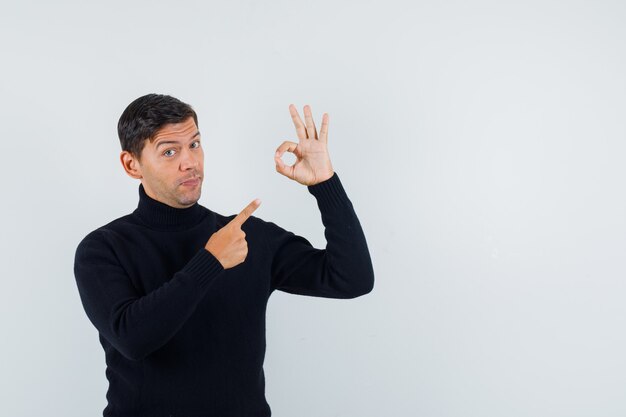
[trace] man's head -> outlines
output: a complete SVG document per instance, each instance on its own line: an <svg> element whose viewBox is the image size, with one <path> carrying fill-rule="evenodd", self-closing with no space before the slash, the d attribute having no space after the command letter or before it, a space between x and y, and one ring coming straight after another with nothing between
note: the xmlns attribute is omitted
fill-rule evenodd
<svg viewBox="0 0 626 417"><path fill-rule="evenodd" d="M118 133L122 150L120 157L121 162L128 175L141 180L147 194L154 199L176 208L185 208L194 204L200 198L203 175L204 154L201 145L196 112L187 104L169 95L148 94L135 100L125 109L118 122ZM196 179L195 183L186 181L190 179Z"/></svg>

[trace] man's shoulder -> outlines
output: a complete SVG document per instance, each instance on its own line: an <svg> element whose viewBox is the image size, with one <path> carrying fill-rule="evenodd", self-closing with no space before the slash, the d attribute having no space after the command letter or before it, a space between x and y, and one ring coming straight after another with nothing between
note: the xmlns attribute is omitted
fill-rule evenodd
<svg viewBox="0 0 626 417"><path fill-rule="evenodd" d="M78 248L92 242L96 243L99 242L106 242L113 235L117 235L133 226L136 222L132 212L112 220L88 232L80 241L78 245Z"/></svg>

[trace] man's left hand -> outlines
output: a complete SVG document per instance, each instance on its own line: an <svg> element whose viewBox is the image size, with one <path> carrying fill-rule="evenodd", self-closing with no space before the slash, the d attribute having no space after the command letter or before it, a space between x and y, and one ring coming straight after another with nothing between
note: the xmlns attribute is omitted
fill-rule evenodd
<svg viewBox="0 0 626 417"><path fill-rule="evenodd" d="M304 105L304 114L306 126L302 121L294 105L290 103L289 110L299 139L298 143L287 141L283 142L278 148L275 155L276 171L299 183L309 186L322 182L332 177L334 173L327 148L328 126L328 113L323 114L319 138L314 123L310 106ZM281 158L285 151L295 154L297 159L293 166L285 165Z"/></svg>

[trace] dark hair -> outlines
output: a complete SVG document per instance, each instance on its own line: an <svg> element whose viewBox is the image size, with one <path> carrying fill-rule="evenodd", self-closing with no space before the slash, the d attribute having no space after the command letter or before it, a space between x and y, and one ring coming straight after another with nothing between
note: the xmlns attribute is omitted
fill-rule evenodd
<svg viewBox="0 0 626 417"><path fill-rule="evenodd" d="M192 116L198 127L197 115L191 106L169 95L152 94L148 94L136 99L128 105L122 114L118 122L118 134L122 150L126 150L139 160L146 139L151 140L160 128L169 123L177 123L182 122Z"/></svg>

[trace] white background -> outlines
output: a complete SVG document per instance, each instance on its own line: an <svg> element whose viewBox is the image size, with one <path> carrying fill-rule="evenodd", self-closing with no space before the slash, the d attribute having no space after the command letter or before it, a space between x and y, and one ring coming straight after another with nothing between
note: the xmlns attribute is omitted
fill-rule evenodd
<svg viewBox="0 0 626 417"><path fill-rule="evenodd" d="M274 293L269 302L266 369L267 397L275 417L484 416L626 416L626 228L625 215L626 5L619 1L377 1L167 2L3 2L0 17L0 101L2 258L0 398L2 416L101 416L107 386L103 351L81 305L73 274L75 245L90 231L136 208L139 183L123 173L115 123L128 102L149 92L171 94L195 106L205 149L205 178L200 203L222 214L235 214L256 196L264 201L255 214L306 237L317 247L325 247L323 228L314 198L305 188L274 171L273 152L283 140L297 140L287 106L310 104L319 127L323 111L330 113L329 154L364 227L376 274L375 290L367 296L346 301Z"/></svg>

